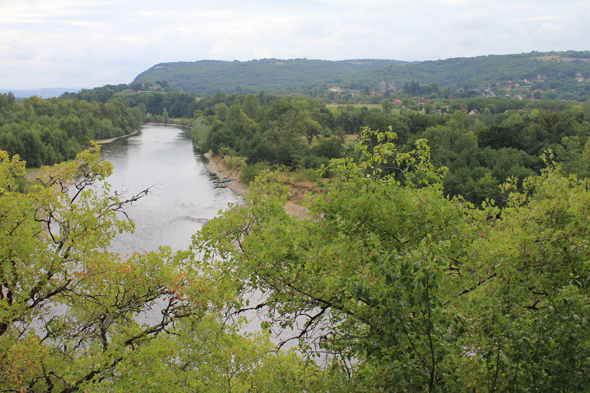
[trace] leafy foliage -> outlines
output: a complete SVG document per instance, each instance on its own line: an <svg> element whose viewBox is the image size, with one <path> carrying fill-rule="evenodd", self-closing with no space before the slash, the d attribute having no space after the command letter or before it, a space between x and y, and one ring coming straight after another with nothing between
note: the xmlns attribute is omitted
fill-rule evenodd
<svg viewBox="0 0 590 393"><path fill-rule="evenodd" d="M72 100L65 101L56 99L46 100L36 97L27 98L21 103L12 101L5 95L0 95L0 149L7 151L9 155L18 155L27 162L28 167L39 167L73 159L81 150L89 147L91 140L107 139L128 134L139 129L142 123L142 114L140 108L129 108L126 103L120 100L114 100L103 104Z"/></svg>
<svg viewBox="0 0 590 393"><path fill-rule="evenodd" d="M25 164L16 156L10 159L6 152L0 150L0 387L3 391L60 392L88 391L93 392L163 391L176 392L195 390L238 392L257 391L300 391L301 385L327 389L323 375L314 364L303 362L291 352L275 352L264 334L248 337L238 334L239 323L234 323L224 312L224 305L233 302L229 283L214 282L194 268L191 252L172 253L167 247L156 252L138 253L124 257L107 250L116 233L133 230L133 223L127 220L122 209L150 191L127 197L112 192L105 180L113 169L108 162L99 163L97 147L93 152L86 151L78 155L76 161L46 169L31 192L20 193L14 178L23 174ZM67 192L69 183L73 183L73 191Z"/></svg>
<svg viewBox="0 0 590 393"><path fill-rule="evenodd" d="M373 68L343 78L342 85L354 88L368 86L377 86L381 80L394 80L399 87L408 84L411 91L415 80L425 84L434 82L442 86L489 85L512 80L516 81L527 78L533 81L540 74L559 80L563 78L573 79L577 71L585 75L590 75L590 63L579 59L568 61L571 54L563 53L557 53L551 54L535 52L530 53L510 55L491 55L468 58L454 58L441 60L417 62ZM588 57L589 52L573 52L577 55ZM546 56L555 56L555 61L545 61ZM413 94L419 88L414 87ZM566 61L559 61L563 57Z"/></svg>
<svg viewBox="0 0 590 393"><path fill-rule="evenodd" d="M365 133L357 148L362 159L358 164L348 158L333 161L330 168L335 176L327 187L327 194L309 201L312 217L301 221L283 211L288 191L274 174L261 177L248 197L246 207L228 212L213 221L194 239L194 248L205 253L202 267L218 280L239 283L235 291L243 296L253 289L263 294L263 301L255 307L267 310L267 326L288 329L307 355L324 354L329 370L345 389L359 391L471 391L475 390L546 391L583 389L589 369L588 302L588 227L587 218L590 194L587 182L561 176L558 167L549 166L540 176L527 178L520 193L514 180L503 187L508 196L508 206L501 210L489 200L479 209L459 198L448 200L442 193L441 176L429 162L429 148L420 141L414 150L396 156L391 134Z"/></svg>

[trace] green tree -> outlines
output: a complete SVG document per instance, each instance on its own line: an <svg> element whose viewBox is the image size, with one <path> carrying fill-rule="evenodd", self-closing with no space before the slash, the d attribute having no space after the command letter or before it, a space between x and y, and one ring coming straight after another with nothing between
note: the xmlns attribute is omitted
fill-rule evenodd
<svg viewBox="0 0 590 393"><path fill-rule="evenodd" d="M242 108L245 114L251 119L256 119L257 116L260 110L260 103L259 98L253 94L249 94L244 97L243 105L242 103Z"/></svg>
<svg viewBox="0 0 590 393"><path fill-rule="evenodd" d="M164 123L164 124L168 124L169 120L170 120L169 117L168 112L166 108L163 109L162 119Z"/></svg>
<svg viewBox="0 0 590 393"><path fill-rule="evenodd" d="M389 99L384 99L381 104L383 112L388 113L390 112L393 107L393 104L391 100Z"/></svg>
<svg viewBox="0 0 590 393"><path fill-rule="evenodd" d="M225 121L228 110L228 106L224 103L220 103L216 105L215 104L214 110L216 118L221 121Z"/></svg>
<svg viewBox="0 0 590 393"><path fill-rule="evenodd" d="M299 220L283 211L289 190L276 175L263 175L247 198L247 205L210 222L196 238L193 246L205 256L201 267L218 280L239 283L235 296L243 301L255 289L264 297L256 309L266 309L266 325L292 329L292 338L301 340L300 349L310 354L329 353L329 370L343 389L351 391L529 391L584 390L590 368L590 331L587 327L590 298L588 250L590 192L586 183L561 176L555 166L524 182L522 192L517 190L515 179L503 186L508 207L499 210L490 199L477 208L459 198L450 200L442 194L441 172L434 170L429 161L429 148L419 140L415 150L400 154L392 143L393 133L364 132L356 149L360 162L347 158L333 161L329 168L333 176L325 195L311 200L309 219ZM483 188L493 179L484 176Z"/></svg>
<svg viewBox="0 0 590 393"><path fill-rule="evenodd" d="M309 111L305 111L303 115L304 117L302 121L303 122L304 134L308 141L308 143L310 146L314 137L317 138L320 133L322 129L321 125L310 116Z"/></svg>
<svg viewBox="0 0 590 393"><path fill-rule="evenodd" d="M322 372L312 363L303 362L292 353L276 353L264 334L253 337L243 337L222 311L231 295L224 283L213 282L193 268L191 252L173 253L165 247L156 252L138 253L123 257L107 250L112 239L118 232L133 230L133 223L127 220L122 209L150 191L124 198L111 190L105 179L113 169L108 162L99 162L98 147L94 152L83 151L74 162L49 168L41 174L35 186L26 193L17 191L17 178L24 174L24 163L16 156L11 159L0 150L0 389L5 391L58 392L86 391L91 392L159 391L182 392L191 390L236 392L257 391L301 391L297 383L326 390ZM147 311L153 315L146 321L139 317ZM75 178L72 192L68 192L67 185Z"/></svg>

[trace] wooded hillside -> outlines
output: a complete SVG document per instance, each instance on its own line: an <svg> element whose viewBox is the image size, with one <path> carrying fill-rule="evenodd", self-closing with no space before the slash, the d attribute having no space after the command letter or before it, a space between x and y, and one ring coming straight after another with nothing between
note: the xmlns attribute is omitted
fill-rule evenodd
<svg viewBox="0 0 590 393"><path fill-rule="evenodd" d="M314 96L334 85L347 89L377 89L381 81L394 82L399 90L414 80L421 84L436 83L442 87L465 88L480 86L509 86L512 82L529 85L535 90L543 90L565 88L571 92L586 88L585 78L590 77L590 52L571 52L533 52L525 54L480 56L472 58L454 58L443 60L412 62L368 59L336 61L297 59L291 60L265 59L242 62L205 60L192 62L159 63L135 77L134 83L161 80L168 80L172 87L188 92L214 94L220 91L228 93L256 93L262 90L272 93L306 93Z"/></svg>
<svg viewBox="0 0 590 393"><path fill-rule="evenodd" d="M376 67L393 66L404 62L392 60L354 60L336 61L297 59L291 60L269 59L263 59L243 62L237 61L232 62L207 60L188 62L160 63L138 75L133 82L140 82L160 80L168 80L172 86L189 92L214 94L219 91L248 93L263 90L276 93L286 91L296 91L308 86L338 81L344 76L354 74L364 70Z"/></svg>

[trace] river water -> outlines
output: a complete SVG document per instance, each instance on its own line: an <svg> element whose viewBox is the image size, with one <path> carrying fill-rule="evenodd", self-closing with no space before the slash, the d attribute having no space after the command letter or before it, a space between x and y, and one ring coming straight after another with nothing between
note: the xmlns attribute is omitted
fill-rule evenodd
<svg viewBox="0 0 590 393"><path fill-rule="evenodd" d="M225 186L216 175L208 171L208 160L195 150L189 136L181 129L168 126L147 125L136 135L119 139L101 146L101 160L107 160L113 164L113 175L107 180L115 191L127 191L128 195L136 194L149 187L151 191L148 196L144 197L125 210L136 226L134 233L117 235L109 249L124 256L133 252L152 251L163 245L171 247L173 251L187 249L191 242L191 236L202 228L203 224L218 215L221 210L227 209L229 204L243 204L243 198ZM264 318L264 312L249 311L244 314L249 322L240 329L245 333L254 333L260 330L260 323ZM137 317L139 321L147 323L156 323L160 320L158 305ZM277 343L289 336L291 331L278 329L273 340ZM261 293L254 291L248 295L252 306L261 302Z"/></svg>
<svg viewBox="0 0 590 393"><path fill-rule="evenodd" d="M225 186L217 176L207 171L208 161L195 149L189 136L181 129L168 126L149 125L143 127L138 134L117 140L101 146L101 160L108 160L114 166L113 175L107 180L117 192L126 191L128 195L135 194L151 186L150 194L124 209L135 223L136 227L134 234L117 235L110 249L123 255L138 251L152 251L163 245L170 246L173 251L187 249L191 241L191 235L201 229L204 223L213 218L222 210L227 209L229 203L240 204L244 199Z"/></svg>

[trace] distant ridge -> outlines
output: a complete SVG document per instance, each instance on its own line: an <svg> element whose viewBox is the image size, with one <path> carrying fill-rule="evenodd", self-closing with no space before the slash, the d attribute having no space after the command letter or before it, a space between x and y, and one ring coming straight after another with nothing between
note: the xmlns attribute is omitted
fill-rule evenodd
<svg viewBox="0 0 590 393"><path fill-rule="evenodd" d="M356 59L337 61L298 59L289 60L277 59L261 59L243 62L233 61L204 60L193 62L160 63L143 72L137 76L133 82L168 80L173 87L187 92L215 94L220 91L229 93L238 92L245 93L263 90L270 93L277 93L289 91L296 91L303 88L324 83L338 83L343 77L376 67L393 66L407 63L402 61L373 59Z"/></svg>
<svg viewBox="0 0 590 393"><path fill-rule="evenodd" d="M269 93L310 93L312 89L324 90L332 85L338 85L343 88L352 89L376 88L380 81L393 82L400 88L414 80L422 84L437 83L442 87L449 86L455 87L459 84L480 85L491 85L509 80L532 79L542 75L550 79L574 79L579 72L584 78L590 78L590 51L568 51L566 52L532 52L523 54L503 55L491 55L468 58L454 58L443 60L412 62L377 59L352 59L337 61L298 59L287 60L277 59L264 59L241 62L237 61L204 60L192 62L160 63L143 72L136 77L134 82L168 80L172 87L186 92L214 94L218 92L233 93L248 93L263 90Z"/></svg>

